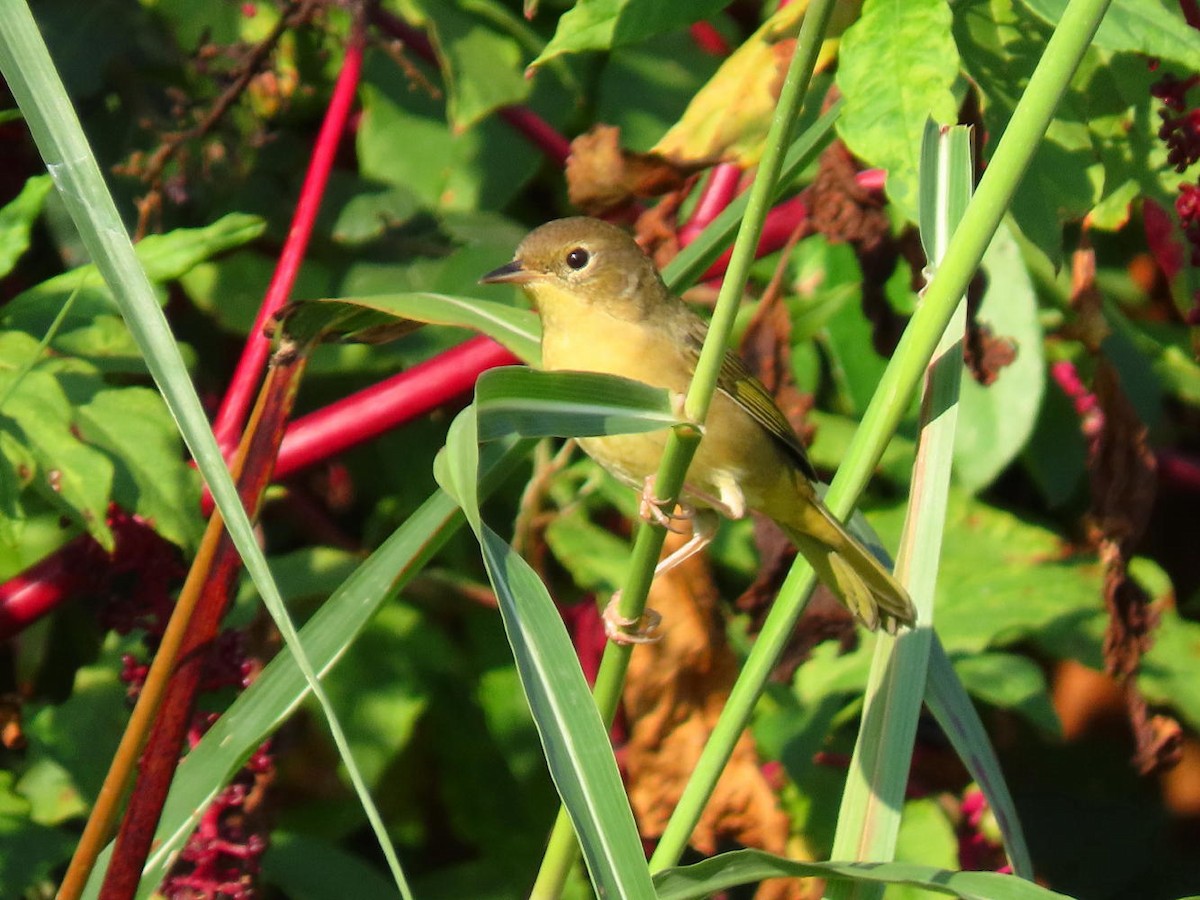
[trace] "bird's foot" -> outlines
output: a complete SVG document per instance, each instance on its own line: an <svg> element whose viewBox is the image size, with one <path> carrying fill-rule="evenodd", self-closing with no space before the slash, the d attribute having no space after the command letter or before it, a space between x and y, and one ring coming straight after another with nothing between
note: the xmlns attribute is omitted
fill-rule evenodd
<svg viewBox="0 0 1200 900"><path fill-rule="evenodd" d="M639 514L644 521L656 523L672 533L686 533L687 529L673 524L677 522L689 522L695 517L695 510L691 505L684 503L673 504L670 512L664 509L666 502L654 495L654 476L646 476L640 497Z"/></svg>
<svg viewBox="0 0 1200 900"><path fill-rule="evenodd" d="M616 592L602 613L606 636L613 642L620 645L631 645L657 642L662 636L658 631L662 619L660 614L651 609L645 609L642 615L636 618L630 618L620 615L618 608L620 592Z"/></svg>

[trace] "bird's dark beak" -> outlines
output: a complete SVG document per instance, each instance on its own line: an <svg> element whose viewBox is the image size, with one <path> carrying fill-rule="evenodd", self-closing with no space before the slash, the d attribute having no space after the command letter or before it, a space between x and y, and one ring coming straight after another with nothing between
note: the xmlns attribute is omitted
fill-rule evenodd
<svg viewBox="0 0 1200 900"><path fill-rule="evenodd" d="M479 280L481 284L492 284L501 283L524 284L535 278L535 274L525 269L517 259L486 274Z"/></svg>

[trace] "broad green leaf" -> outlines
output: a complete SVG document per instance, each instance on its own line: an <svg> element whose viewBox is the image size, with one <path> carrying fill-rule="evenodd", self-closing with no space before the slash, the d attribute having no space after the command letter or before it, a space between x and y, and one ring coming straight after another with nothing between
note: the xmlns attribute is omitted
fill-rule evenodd
<svg viewBox="0 0 1200 900"><path fill-rule="evenodd" d="M837 82L847 102L837 129L851 151L870 165L887 169L887 196L912 220L917 215L917 177L922 134L928 116L942 124L952 124L957 118L957 104L951 89L958 75L959 57L951 31L952 13L950 5L940 0L919 0L900 3L895 0L866 0L861 18L846 31L841 44Z"/></svg>
<svg viewBox="0 0 1200 900"><path fill-rule="evenodd" d="M107 371L144 373L146 368L138 348L123 320L113 295L94 265L88 264L63 273L22 292L0 310L0 322L39 337L45 334L68 296L76 296L51 345L58 352L86 358ZM242 214L229 214L211 225L195 229L181 229L162 235L147 237L136 246L136 253L152 283L159 285L177 279L208 258L250 242L262 234L266 224L259 218Z"/></svg>
<svg viewBox="0 0 1200 900"><path fill-rule="evenodd" d="M951 871L959 865L959 848L954 826L949 817L947 811L934 796L905 801L897 842L896 857L900 860L922 863ZM887 892L888 900L921 900L930 896L925 890L909 885L891 887Z"/></svg>
<svg viewBox="0 0 1200 900"><path fill-rule="evenodd" d="M692 3L663 3L656 0L581 0L560 17L554 36L543 51L531 64L531 68L540 66L559 55L590 50L606 50L643 41L682 28L711 16L728 5L729 0L698 0Z"/></svg>
<svg viewBox="0 0 1200 900"><path fill-rule="evenodd" d="M81 437L110 454L114 468L113 499L124 508L145 518L161 536L186 549L197 545L203 526L200 510L200 494L198 474L184 461L182 445L170 415L157 392L145 387L104 388L96 384L88 397L74 396L76 426Z"/></svg>
<svg viewBox="0 0 1200 900"><path fill-rule="evenodd" d="M428 293L409 293L333 299L298 303L286 310L285 331L295 339L303 341L318 337L373 343L390 340L408 333L423 323L469 328L491 337L510 349L518 357L535 363L540 361L540 327L535 313L493 302Z"/></svg>
<svg viewBox="0 0 1200 900"><path fill-rule="evenodd" d="M11 897L34 896L53 883L53 879L60 866L65 864L77 843L77 837L68 831L37 824L22 815L0 812L0 842L6 850L0 857L0 894Z"/></svg>
<svg viewBox="0 0 1200 900"><path fill-rule="evenodd" d="M265 229L265 224L260 217L231 212L207 227L178 229L163 235L151 235L135 246L137 258L151 282L161 284L178 278L204 260L243 245L259 237ZM60 302L75 290L92 291L110 299L110 310L118 309L102 276L94 265L89 264L58 275L22 292L4 310L5 319L28 306Z"/></svg>
<svg viewBox="0 0 1200 900"><path fill-rule="evenodd" d="M1073 83L1032 160L1014 198L1011 211L1021 231L1057 266L1062 260L1062 222L1083 218L1100 200L1104 191L1105 169L1098 148L1109 142L1095 139L1088 122L1128 106L1119 92L1105 89L1089 90L1086 81L1088 73L1086 65ZM988 143L984 156L991 156L1045 47L1050 33L1022 7L1014 7L1012 0L991 0L955 6L954 35L966 71L980 88Z"/></svg>
<svg viewBox="0 0 1200 900"><path fill-rule="evenodd" d="M668 392L631 379L594 373L574 372L544 372L523 367L500 367L481 374L476 387L479 439L487 442L513 433L522 437L575 437L652 431L680 424L680 417L672 408Z"/></svg>
<svg viewBox="0 0 1200 900"><path fill-rule="evenodd" d="M0 277L9 274L22 254L28 249L31 229L41 211L43 203L52 186L52 180L46 175L30 177L16 197L0 209Z"/></svg>
<svg viewBox="0 0 1200 900"><path fill-rule="evenodd" d="M70 697L58 704L49 704L28 710L28 735L27 766L16 788L31 804L31 819L42 824L58 824L75 818L89 809L98 792L128 714L126 686L119 678L121 654L130 650L132 641L110 632L98 660L77 670Z"/></svg>
<svg viewBox="0 0 1200 900"><path fill-rule="evenodd" d="M421 3L421 11L427 18L423 24L427 27L445 79L448 97L447 108L450 124L458 133L472 127L495 109L524 101L530 94L533 82L523 77L522 51L517 39L496 29L495 24L507 21L508 13L504 7L484 1L471 6L443 0ZM489 10L486 16L479 13L484 9Z"/></svg>
<svg viewBox="0 0 1200 900"><path fill-rule="evenodd" d="M1010 513L971 499L953 488L950 494L937 593L937 629L948 653L955 655L1011 646L1027 638L1036 641L1042 633L1057 626L1074 631L1092 617L1102 618L1101 567L1093 555L1071 554L1060 536ZM897 545L905 510L902 504L874 511L871 522L888 545Z"/></svg>
<svg viewBox="0 0 1200 900"><path fill-rule="evenodd" d="M276 830L271 833L270 845L262 861L262 881L281 891L281 895L297 900L335 900L346 897L348 886L353 885L354 900L394 900L396 893L395 885L380 875L378 869L357 853L351 853L329 841L320 840L307 835Z"/></svg>
<svg viewBox="0 0 1200 900"><path fill-rule="evenodd" d="M982 263L989 282L975 320L990 331L992 339L1012 341L1016 351L1015 361L1001 369L995 382L985 387L969 376L962 378L959 421L954 447L954 472L960 485L975 493L987 487L1021 453L1032 433L1038 417L1046 379L1042 335L1035 291L1017 246L1006 227L1000 227Z"/></svg>
<svg viewBox="0 0 1200 900"><path fill-rule="evenodd" d="M414 87L390 60L373 56L368 58L361 95L364 112L357 133L357 151L362 176L412 191L428 208L450 210L501 209L535 173L542 162L540 154L504 123L490 117L464 133L456 133L447 123L444 103L430 98L422 87ZM419 148L421 152L401 152L403 148Z"/></svg>
<svg viewBox="0 0 1200 900"><path fill-rule="evenodd" d="M1113 0L1093 40L1095 46L1111 50L1124 51L1179 64L1192 69L1200 56L1200 32L1187 26L1179 11L1179 5L1161 0ZM1059 22L1068 0L1021 0L1034 14L1051 26Z"/></svg>
<svg viewBox="0 0 1200 900"><path fill-rule="evenodd" d="M595 120L620 128L621 147L641 152L649 152L673 124L679 120L697 92L719 67L721 58L701 49L688 32L683 31L661 36L652 42L615 49L610 53L597 85Z"/></svg>
<svg viewBox="0 0 1200 900"><path fill-rule="evenodd" d="M59 381L40 366L22 374L18 370L37 348L36 341L18 332L0 333L0 396L5 398L0 413L0 432L5 433L7 446L20 445L36 464L37 470L30 480L42 496L71 516L107 549L112 549L113 538L106 522L107 507L111 496L114 472L112 463L102 452L82 442L74 432L74 410ZM20 486L18 482L6 486L14 489ZM11 510L12 497L4 504ZM9 464L18 462L10 457Z"/></svg>
<svg viewBox="0 0 1200 900"><path fill-rule="evenodd" d="M346 658L325 680L331 698L342 711L348 737L353 741L356 759L373 790L379 792L380 781L396 754L403 751L431 698L426 674L422 672L429 659L450 658L449 650L421 613L411 606L391 602L384 606L356 638L353 649Z"/></svg>
<svg viewBox="0 0 1200 900"><path fill-rule="evenodd" d="M881 884L904 884L922 887L940 894L972 900L1064 900L1065 896L1014 876L987 872L954 872L912 863L799 862L754 850L743 850L725 853L693 865L666 870L656 875L654 880L659 900L683 900L706 897L733 886L752 883L771 877L816 877L828 880Z"/></svg>
<svg viewBox="0 0 1200 900"><path fill-rule="evenodd" d="M654 897L639 837L606 733L558 611L538 576L480 517L476 489L478 444L474 408L469 408L455 420L435 469L440 484L458 500L480 543L489 578L496 593L504 624L553 778L576 831L593 882L601 896Z"/></svg>

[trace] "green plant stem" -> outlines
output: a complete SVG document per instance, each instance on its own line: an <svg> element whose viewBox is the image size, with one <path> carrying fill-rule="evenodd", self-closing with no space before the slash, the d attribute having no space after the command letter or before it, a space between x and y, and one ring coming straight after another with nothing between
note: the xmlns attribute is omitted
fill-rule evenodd
<svg viewBox="0 0 1200 900"><path fill-rule="evenodd" d="M700 440L702 425L715 391L720 366L727 349L734 322L794 126L809 85L834 1L816 0L807 10L766 142L764 152L747 201L747 206L700 358L683 407L691 424L675 427L669 437L654 485L654 495L667 507L673 505L683 487L686 472ZM646 599L666 533L661 525L642 521L635 538L629 572L617 605L620 617L637 623L644 613ZM536 884L535 897L557 897L578 852L568 817L558 815ZM610 641L606 646L592 693L603 721L610 727L619 702L632 646Z"/></svg>
<svg viewBox="0 0 1200 900"><path fill-rule="evenodd" d="M1111 0L1071 0L1018 105L956 233L949 246L943 264L906 331L883 376L826 497L826 505L840 518L848 515L868 481L911 400L939 340L1010 203L1018 185ZM654 872L677 862L779 656L816 580L810 566L799 557L783 586L650 862Z"/></svg>

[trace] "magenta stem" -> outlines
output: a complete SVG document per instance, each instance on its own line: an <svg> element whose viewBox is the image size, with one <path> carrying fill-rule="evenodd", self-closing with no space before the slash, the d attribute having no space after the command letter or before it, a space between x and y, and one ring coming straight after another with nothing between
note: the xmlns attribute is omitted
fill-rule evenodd
<svg viewBox="0 0 1200 900"><path fill-rule="evenodd" d="M289 298L309 243L326 186L357 91L363 59L364 35L361 25L356 25L351 34L342 66L317 138L289 231L273 276L214 423L214 431L219 445L230 450L236 445L270 352L270 341L262 334L268 320Z"/></svg>

